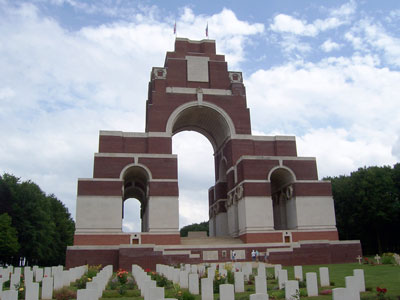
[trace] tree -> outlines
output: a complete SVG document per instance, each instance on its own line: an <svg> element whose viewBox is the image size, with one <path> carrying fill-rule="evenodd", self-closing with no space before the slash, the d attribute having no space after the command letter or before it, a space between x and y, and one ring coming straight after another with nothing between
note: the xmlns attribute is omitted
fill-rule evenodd
<svg viewBox="0 0 400 300"><path fill-rule="evenodd" d="M65 260L66 245L72 244L74 229L74 223L68 211L62 203L53 195L48 196L42 191L38 185L30 181L21 182L20 179L12 175L4 174L0 179L0 187L3 186L1 197L3 197L6 204L0 207L0 213L8 212L12 220L12 226L18 231L18 240L21 247L15 256L13 263L18 264L21 257L25 258L29 264L48 265L63 264Z"/></svg>
<svg viewBox="0 0 400 300"><path fill-rule="evenodd" d="M398 179L400 179L400 167L398 163L392 168L387 166L383 167L377 167L361 168L354 172L349 176L343 176L331 178L333 198L334 197L337 226L339 233L340 239L360 239L365 253L373 254L377 252L381 253L384 251L394 251L400 249L400 242L398 237L392 234L400 230L400 188Z"/></svg>
<svg viewBox="0 0 400 300"><path fill-rule="evenodd" d="M207 236L209 233L209 225L208 221L203 221L205 222L197 223L196 223L182 227L180 230L180 236L183 237L187 237L189 231L207 231Z"/></svg>
<svg viewBox="0 0 400 300"><path fill-rule="evenodd" d="M12 257L17 254L20 247L18 240L18 235L16 230L11 224L11 217L6 213L0 214L0 262L4 264L12 262Z"/></svg>

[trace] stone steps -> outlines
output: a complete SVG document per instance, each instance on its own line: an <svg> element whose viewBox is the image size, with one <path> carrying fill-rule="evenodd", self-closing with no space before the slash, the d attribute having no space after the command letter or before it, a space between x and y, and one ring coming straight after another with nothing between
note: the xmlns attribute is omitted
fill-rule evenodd
<svg viewBox="0 0 400 300"><path fill-rule="evenodd" d="M182 238L181 239L181 245L214 245L239 244L243 244L243 243L239 238L223 237L210 237L196 238L184 237Z"/></svg>

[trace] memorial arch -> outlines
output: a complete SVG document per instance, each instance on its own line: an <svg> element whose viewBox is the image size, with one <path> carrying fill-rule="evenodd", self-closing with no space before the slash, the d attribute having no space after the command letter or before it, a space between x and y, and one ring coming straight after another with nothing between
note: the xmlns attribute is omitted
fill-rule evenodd
<svg viewBox="0 0 400 300"><path fill-rule="evenodd" d="M193 41L177 37L174 51L167 52L164 66L152 68L146 104L145 132L100 131L99 150L94 156L93 178L78 179L78 186L75 245L116 245L137 243L180 245L179 226L179 193L177 167L178 157L172 153L172 136L180 131L193 130L202 134L209 140L214 150L215 184L208 189L210 236L238 238L245 243L279 243L291 241L323 239L338 240L330 182L318 181L315 157L297 157L295 136L255 136L251 134L250 112L247 106L246 93L241 72L229 71L225 57L216 53L214 40ZM141 204L142 233L122 233L123 200L135 197Z"/></svg>

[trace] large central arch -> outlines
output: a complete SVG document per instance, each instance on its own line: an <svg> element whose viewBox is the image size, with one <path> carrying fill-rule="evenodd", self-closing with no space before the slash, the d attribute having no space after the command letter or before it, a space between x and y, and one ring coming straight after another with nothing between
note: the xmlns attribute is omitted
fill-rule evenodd
<svg viewBox="0 0 400 300"><path fill-rule="evenodd" d="M167 52L164 66L152 68L146 104L146 116L145 133L110 131L100 131L99 152L95 154L93 178L78 180L78 189L75 245L108 245L131 244L133 239L138 239L140 244L179 244L179 193L176 155L172 154L172 136L181 131L194 130L207 137L214 149L215 183L208 191L210 235L237 237L248 243L261 242L268 243L318 239L337 240L337 234L332 196L329 182L318 181L315 158L297 157L295 137L271 136L255 136L251 135L250 113L247 107L246 94L241 72L229 71L224 56L216 54L214 40L193 41L176 38L174 52ZM137 198L141 202L142 233L122 233L122 215L123 201L130 197Z"/></svg>
<svg viewBox="0 0 400 300"><path fill-rule="evenodd" d="M173 135L179 132L187 130L192 130L201 133L209 140L213 147L215 153L219 150L226 141L230 139L235 133L233 122L225 111L212 103L203 102L200 104L194 101L182 105L175 110L168 119L166 133Z"/></svg>

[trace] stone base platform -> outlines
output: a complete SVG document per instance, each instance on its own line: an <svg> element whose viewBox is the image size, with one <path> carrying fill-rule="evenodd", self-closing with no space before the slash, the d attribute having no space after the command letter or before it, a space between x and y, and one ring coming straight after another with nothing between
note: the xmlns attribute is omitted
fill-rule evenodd
<svg viewBox="0 0 400 300"><path fill-rule="evenodd" d="M157 264L177 265L183 263L197 264L201 263L224 262L231 261L231 251L235 249L237 262L252 261L251 254L252 250L258 250L260 254L259 261L264 261L271 264L294 265L327 264L357 262L356 257L362 254L360 241L339 241L317 240L315 241L306 241L287 243L230 244L216 245L211 244L189 245L155 245L151 244L108 246L71 246L67 248L66 259L66 267L69 268L86 264L93 265L113 265L115 271L120 268L127 270L131 270L131 265L136 264L154 271Z"/></svg>

